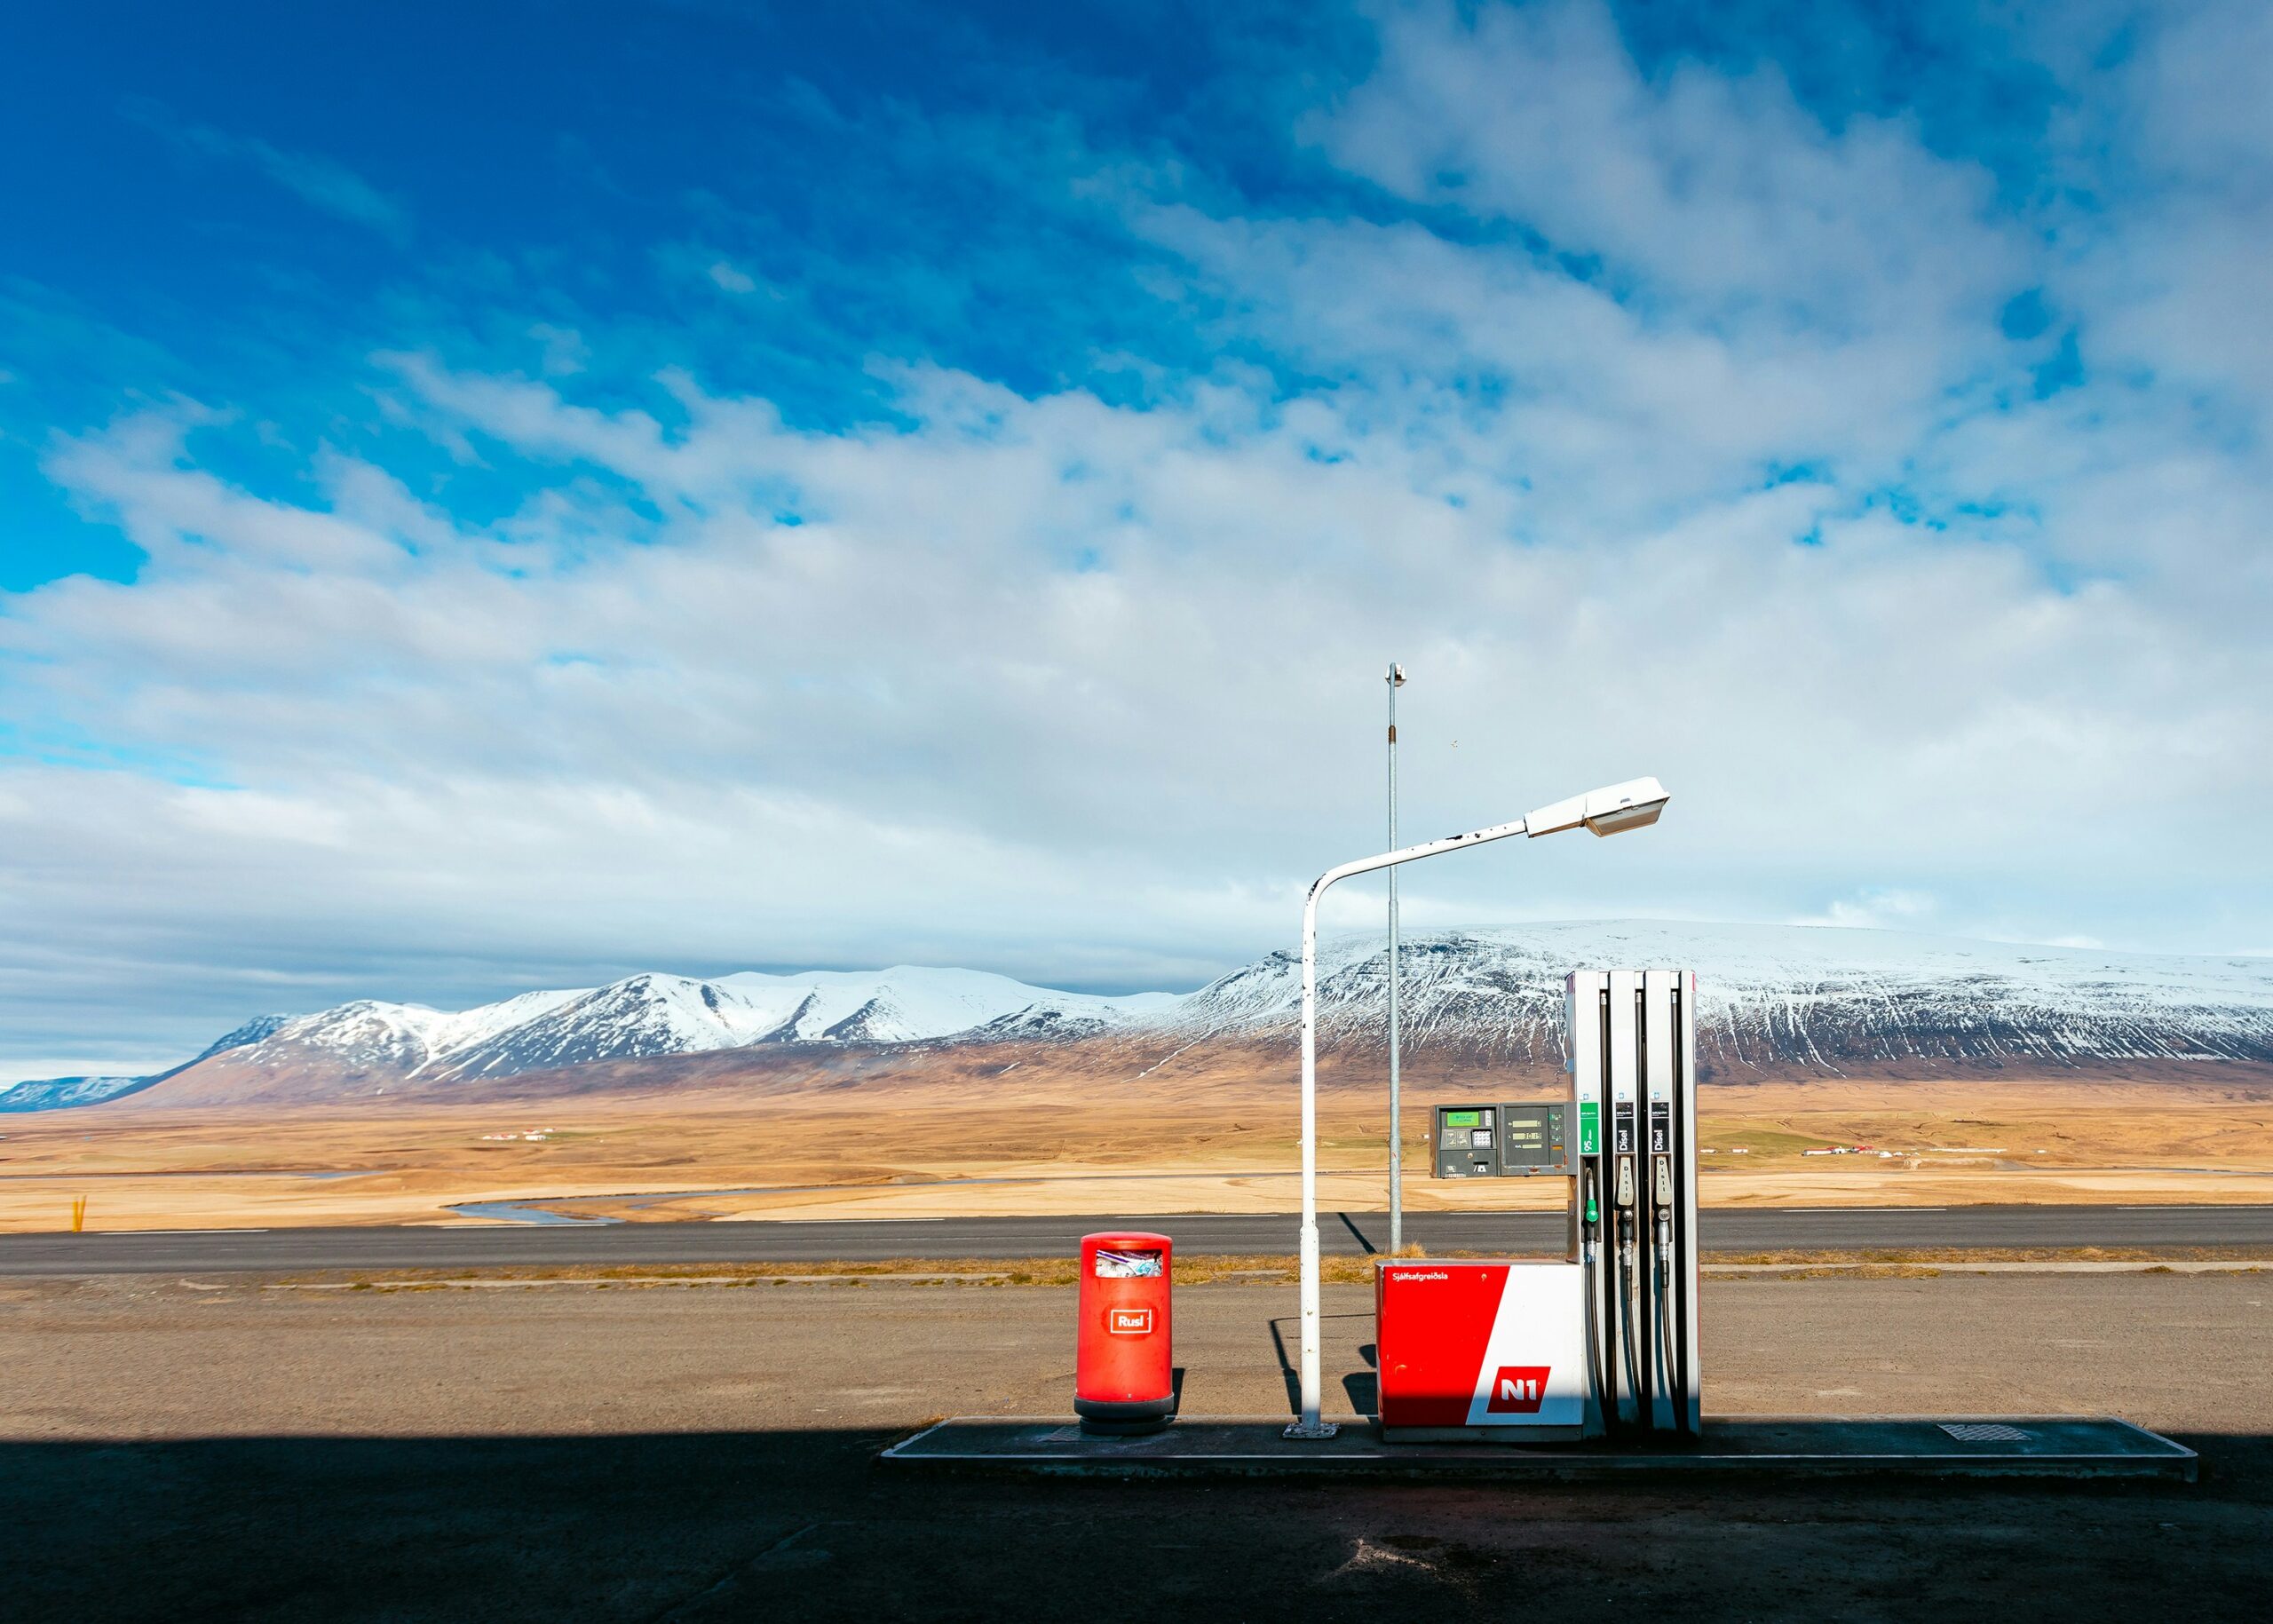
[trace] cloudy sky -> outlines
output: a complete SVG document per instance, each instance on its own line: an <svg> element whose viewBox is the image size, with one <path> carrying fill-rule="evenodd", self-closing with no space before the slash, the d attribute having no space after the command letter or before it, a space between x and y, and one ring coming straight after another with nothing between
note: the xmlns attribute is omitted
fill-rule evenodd
<svg viewBox="0 0 2273 1624"><path fill-rule="evenodd" d="M1321 5L387 4L12 7L0 36L0 1079L171 1062L243 1017L373 994L452 1005L633 970L958 963L1102 991L1188 985L1292 939L1307 878L1381 842L1382 666L1402 660L1406 834L1446 834L1643 772L1675 795L1657 830L1498 848L1411 874L1414 926L1621 915L1840 923L2179 952L2271 950L2273 312L2273 9L2242 4ZM1336 922L1377 923L1380 893L1352 887Z"/></svg>

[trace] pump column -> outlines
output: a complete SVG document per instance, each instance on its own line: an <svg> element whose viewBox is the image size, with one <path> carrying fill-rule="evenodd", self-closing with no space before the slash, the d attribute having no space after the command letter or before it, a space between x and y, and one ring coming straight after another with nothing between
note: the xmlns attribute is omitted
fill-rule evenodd
<svg viewBox="0 0 2273 1624"><path fill-rule="evenodd" d="M1614 1409L1616 1385L1610 1341L1618 1322L1605 1256L1609 1163L1604 1121L1607 1059L1606 973L1578 970L1566 977L1566 1034L1576 1117L1572 1227L1582 1267L1589 1435L1599 1433Z"/></svg>
<svg viewBox="0 0 2273 1624"><path fill-rule="evenodd" d="M1701 1418L1698 1323L1699 1250L1695 1096L1694 978L1679 970L1576 971L1566 979L1568 1050L1580 1123L1572 1211L1583 1263L1588 1390L1611 1432L1698 1433Z"/></svg>
<svg viewBox="0 0 2273 1624"><path fill-rule="evenodd" d="M1643 974L1642 1044L1646 1097L1646 1202L1650 1255L1640 1282L1645 1311L1643 1319L1653 1429L1696 1434L1700 1425L1697 1297L1699 1281L1695 1099L1693 974L1677 970L1649 970Z"/></svg>

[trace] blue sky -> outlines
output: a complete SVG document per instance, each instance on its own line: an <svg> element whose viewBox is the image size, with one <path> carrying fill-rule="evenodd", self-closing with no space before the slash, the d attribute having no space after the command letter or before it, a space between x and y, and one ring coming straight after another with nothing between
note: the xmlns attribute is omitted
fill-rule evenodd
<svg viewBox="0 0 2273 1624"><path fill-rule="evenodd" d="M1411 882L1419 924L1626 913L1851 923L2183 952L2273 948L2262 812L2269 784L2265 405L2272 382L2273 120L2253 71L2273 40L2255 5L1512 5L18 7L0 35L0 889L15 962L0 961L0 1077L160 1061L246 1015L367 994L455 1003L631 970L955 962L1077 986L1185 986L1287 939L1302 884L1376 837L1379 667L1406 661L1407 827L1473 827L1601 780L1658 772L1678 809L1646 842L1558 844Z"/></svg>

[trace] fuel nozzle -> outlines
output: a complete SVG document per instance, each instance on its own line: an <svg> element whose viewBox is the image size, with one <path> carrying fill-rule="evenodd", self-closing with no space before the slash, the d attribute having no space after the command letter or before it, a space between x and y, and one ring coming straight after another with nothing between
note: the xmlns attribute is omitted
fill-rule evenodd
<svg viewBox="0 0 2273 1624"><path fill-rule="evenodd" d="M1672 1226L1670 1210L1661 1207L1655 1215L1655 1245L1657 1260L1660 1267L1670 1267L1672 1249Z"/></svg>

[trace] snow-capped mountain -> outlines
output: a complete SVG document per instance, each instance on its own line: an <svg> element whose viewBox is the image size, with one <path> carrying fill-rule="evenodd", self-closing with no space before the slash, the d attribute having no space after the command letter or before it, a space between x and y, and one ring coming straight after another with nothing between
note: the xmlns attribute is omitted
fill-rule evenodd
<svg viewBox="0 0 2273 1624"><path fill-rule="evenodd" d="M900 967L877 972L738 973L710 979L646 972L598 988L534 992L454 1014L416 1005L360 1000L299 1018L268 1018L216 1046L234 1072L296 1073L321 1068L347 1078L447 1086L583 1064L789 1043L911 1043L984 1034L991 1038L1086 1035L1140 1022L1177 1002L1171 994L1103 997L1031 986L1004 977L965 970Z"/></svg>
<svg viewBox="0 0 2273 1624"><path fill-rule="evenodd" d="M1835 1074L1854 1067L2067 1066L2207 1062L2273 1063L2273 958L2153 955L1975 942L1868 930L1607 921L1441 932L1408 938L1400 970L1406 1045L1500 1063L1560 1063L1564 975L1578 967L1682 967L1698 972L1700 1058L1723 1079L1769 1071ZM153 1078L63 1078L0 1090L0 1112L87 1103L132 1092L194 1103L466 1089L522 1073L583 1065L773 1047L1063 1042L1103 1037L1177 1050L1214 1041L1292 1045L1299 1002L1299 963L1274 953L1192 993L1106 997L1054 991L980 971L902 967L874 972L738 973L706 979L650 972L595 988L535 992L459 1012L363 1000L300 1018L265 1017L226 1035L195 1060ZM1330 939L1320 955L1321 1037L1328 1046L1369 1048L1383 1039L1387 954L1378 935Z"/></svg>
<svg viewBox="0 0 2273 1624"><path fill-rule="evenodd" d="M152 1080L139 1076L89 1076L82 1075L24 1081L0 1089L0 1112L13 1113L53 1109L93 1104L139 1090Z"/></svg>
<svg viewBox="0 0 2273 1624"><path fill-rule="evenodd" d="M504 1018L505 1004L444 1019L481 1027L480 1035L462 1040L457 1027L438 1027L415 1074L458 1081L615 1058L640 1058L790 1042L916 1043L986 1032L998 1037L1042 1032L1072 1036L1115 1028L1176 1002L1171 994L1110 998L1057 992L976 970L901 967L880 972L738 973L707 981L660 974L638 975L601 988L563 994L531 994L513 1004L550 1000L524 1018Z"/></svg>
<svg viewBox="0 0 2273 1624"><path fill-rule="evenodd" d="M1561 1062L1564 975L1573 967L1682 967L1697 972L1700 1059L1727 1074L1768 1066L1834 1072L1852 1063L1968 1062L2059 1064L2188 1060L2273 1061L2273 958L2120 955L2102 950L1995 944L1878 931L1651 922L1560 923L1425 934L1406 940L1400 963L1401 1026L1409 1046L1440 1044L1516 1061ZM1299 961L1279 953L1224 977L1181 1002L1175 1020L1199 1033L1292 1035L1299 1016ZM1320 1038L1327 1042L1380 1042L1385 1023L1386 949L1378 937L1344 937L1320 947Z"/></svg>

